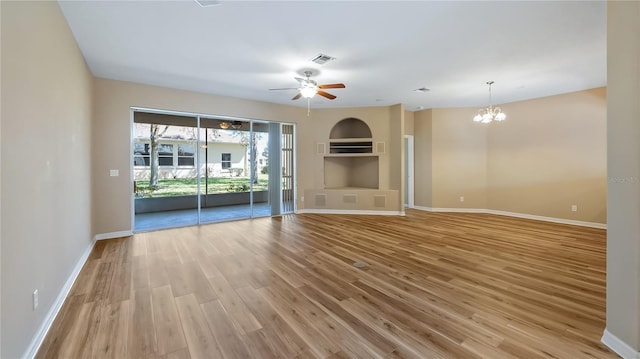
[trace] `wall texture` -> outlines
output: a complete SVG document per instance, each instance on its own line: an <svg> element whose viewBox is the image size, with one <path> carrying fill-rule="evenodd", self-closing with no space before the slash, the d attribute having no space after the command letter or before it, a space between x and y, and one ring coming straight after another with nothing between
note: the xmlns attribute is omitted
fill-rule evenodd
<svg viewBox="0 0 640 359"><path fill-rule="evenodd" d="M487 126L487 159L488 209L599 223L606 223L606 89L600 88L508 104L502 106L509 120ZM573 204L578 206L578 212L570 211Z"/></svg>
<svg viewBox="0 0 640 359"><path fill-rule="evenodd" d="M424 111L414 112L413 130L414 138L414 206L432 208L432 110L422 110Z"/></svg>
<svg viewBox="0 0 640 359"><path fill-rule="evenodd" d="M595 89L501 105L508 117L505 122L485 125L472 122L477 109L434 109L414 112L414 129L416 148L416 205L435 208L460 208L485 209L597 223L606 223L606 108L606 89ZM578 206L577 213L570 210L573 204Z"/></svg>
<svg viewBox="0 0 640 359"><path fill-rule="evenodd" d="M487 208L486 194L487 182L487 157L486 126L481 126L469 120L475 113L475 109L432 109L432 208ZM464 197L464 202L460 202L460 196Z"/></svg>
<svg viewBox="0 0 640 359"><path fill-rule="evenodd" d="M2 278L1 282L2 302L2 358L17 358L23 355L74 268L91 244L91 173L90 169L91 83L92 79L81 54L56 2L3 2L1 3L2 89L1 105L2 127L1 136L2 170L1 190L2 236ZM39 290L39 308L32 310L32 291Z"/></svg>
<svg viewBox="0 0 640 359"><path fill-rule="evenodd" d="M607 332L602 339L626 358L640 358L640 100L640 2L627 2L609 1L607 9L607 35L608 97L609 105L607 111L608 200L607 267Z"/></svg>
<svg viewBox="0 0 640 359"><path fill-rule="evenodd" d="M414 112L405 110L404 113L404 134L407 135L414 135Z"/></svg>

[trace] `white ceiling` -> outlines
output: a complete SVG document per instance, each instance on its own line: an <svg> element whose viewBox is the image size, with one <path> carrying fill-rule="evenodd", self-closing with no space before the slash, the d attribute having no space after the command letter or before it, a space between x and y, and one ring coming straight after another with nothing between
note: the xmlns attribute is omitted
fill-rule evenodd
<svg viewBox="0 0 640 359"><path fill-rule="evenodd" d="M268 91L269 88L296 87L295 77L308 67L319 72L316 81L321 84L343 82L347 88L327 90L339 97L333 101L317 96L310 101L313 108L337 107L382 106L403 103L407 109L449 107L483 106L488 104L488 90L485 82L493 79L493 103L504 103L587 89L606 85L606 1L474 1L468 2L390 1L221 1L222 5L202 8L193 0L167 1L85 1L59 1L65 16L94 76L305 107L305 100L290 101L297 91ZM335 57L335 61L320 66L309 61L320 52ZM426 87L432 90L423 94L411 90Z"/></svg>

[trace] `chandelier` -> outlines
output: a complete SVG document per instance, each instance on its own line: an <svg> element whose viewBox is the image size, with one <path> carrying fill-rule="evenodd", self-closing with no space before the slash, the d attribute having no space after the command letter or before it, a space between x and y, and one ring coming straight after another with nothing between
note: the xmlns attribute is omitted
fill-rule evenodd
<svg viewBox="0 0 640 359"><path fill-rule="evenodd" d="M489 87L489 105L487 108L478 110L478 113L473 119L474 122L487 123L494 121L498 121L498 122L502 121L506 119L506 115L502 111L500 107L493 107L491 100L491 86L495 81L488 81L487 84Z"/></svg>
<svg viewBox="0 0 640 359"><path fill-rule="evenodd" d="M231 127L232 129L237 130L241 129L243 125L244 124L240 121L234 121L230 122L226 121L223 121L219 123L219 127L222 129L226 129L225 130Z"/></svg>

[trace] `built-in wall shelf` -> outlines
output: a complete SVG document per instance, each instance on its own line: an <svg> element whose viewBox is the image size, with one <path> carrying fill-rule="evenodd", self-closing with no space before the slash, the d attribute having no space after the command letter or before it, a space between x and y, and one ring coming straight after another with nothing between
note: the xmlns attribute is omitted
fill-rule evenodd
<svg viewBox="0 0 640 359"><path fill-rule="evenodd" d="M358 191L369 191L373 190L371 188L363 187L325 187L325 190L339 190Z"/></svg>
<svg viewBox="0 0 640 359"><path fill-rule="evenodd" d="M331 140L329 148L329 153L332 154L358 154L356 153L371 154L373 151L373 145L372 141L358 141L360 140L352 141L335 141Z"/></svg>
<svg viewBox="0 0 640 359"><path fill-rule="evenodd" d="M379 154L367 153L336 153L332 154L325 154L324 157L351 157L380 157L380 155Z"/></svg>
<svg viewBox="0 0 640 359"><path fill-rule="evenodd" d="M329 140L333 143L348 142L372 142L372 138L343 138L335 139L333 138Z"/></svg>

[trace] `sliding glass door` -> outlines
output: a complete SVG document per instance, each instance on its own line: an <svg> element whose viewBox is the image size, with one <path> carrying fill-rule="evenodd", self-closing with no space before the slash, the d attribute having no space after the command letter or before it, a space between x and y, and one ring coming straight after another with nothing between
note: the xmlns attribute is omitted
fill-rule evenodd
<svg viewBox="0 0 640 359"><path fill-rule="evenodd" d="M133 166L135 229L141 231L198 224L197 198L198 192L197 169L197 153L198 138L196 117L190 117L154 114L136 113L133 125Z"/></svg>
<svg viewBox="0 0 640 359"><path fill-rule="evenodd" d="M293 125L251 120L231 119L203 116L187 116L140 112L134 112L133 164L135 193L135 230L140 231L282 214L293 212L294 185L293 168L294 147L293 142ZM159 166L154 167L154 159Z"/></svg>

